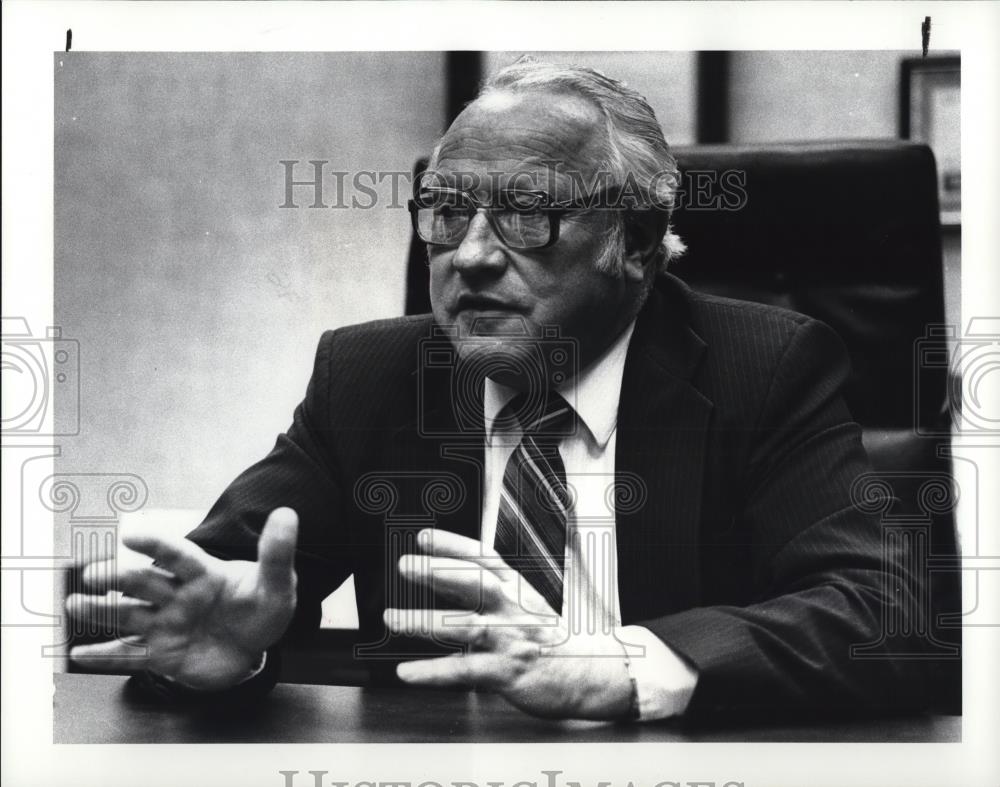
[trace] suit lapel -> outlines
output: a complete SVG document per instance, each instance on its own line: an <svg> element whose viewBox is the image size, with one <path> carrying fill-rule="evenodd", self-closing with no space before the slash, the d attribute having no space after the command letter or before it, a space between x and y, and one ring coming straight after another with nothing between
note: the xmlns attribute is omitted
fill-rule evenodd
<svg viewBox="0 0 1000 787"><path fill-rule="evenodd" d="M401 514L427 518L424 526L433 526L478 539L480 532L484 446L482 388L465 386L463 397L453 396L454 369L448 366L430 367L426 366L413 374L414 385L420 388L417 418L397 430L393 442L393 452L399 460L401 475L398 486ZM451 352L446 338L441 346L442 352Z"/></svg>
<svg viewBox="0 0 1000 787"><path fill-rule="evenodd" d="M687 322L684 286L669 276L664 293L652 292L638 319L625 364L619 408L615 473L639 480L645 491L645 505L631 507L619 498L616 513L616 533L621 614L624 624L698 605L700 596L700 517L707 430L713 404L690 383L706 347Z"/></svg>

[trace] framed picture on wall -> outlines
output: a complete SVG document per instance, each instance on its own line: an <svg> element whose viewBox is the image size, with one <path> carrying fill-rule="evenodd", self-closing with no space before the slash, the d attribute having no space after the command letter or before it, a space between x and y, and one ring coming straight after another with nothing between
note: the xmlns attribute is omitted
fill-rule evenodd
<svg viewBox="0 0 1000 787"><path fill-rule="evenodd" d="M939 198L942 225L958 226L961 222L960 58L956 55L924 58L907 58L902 61L900 103L900 137L929 144L934 153L938 166Z"/></svg>

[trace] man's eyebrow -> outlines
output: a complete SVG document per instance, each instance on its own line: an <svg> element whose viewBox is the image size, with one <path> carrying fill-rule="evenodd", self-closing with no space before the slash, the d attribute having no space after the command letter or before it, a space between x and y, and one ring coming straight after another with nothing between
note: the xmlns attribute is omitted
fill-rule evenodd
<svg viewBox="0 0 1000 787"><path fill-rule="evenodd" d="M445 183L437 183L421 187L421 193L438 193L459 194L472 198L474 202L482 206L491 205L497 205L505 202L509 205L512 200L519 198L533 197L537 199L539 206L556 205L555 201L549 193L543 189L511 188L503 187L491 190L483 190L476 193L456 188Z"/></svg>

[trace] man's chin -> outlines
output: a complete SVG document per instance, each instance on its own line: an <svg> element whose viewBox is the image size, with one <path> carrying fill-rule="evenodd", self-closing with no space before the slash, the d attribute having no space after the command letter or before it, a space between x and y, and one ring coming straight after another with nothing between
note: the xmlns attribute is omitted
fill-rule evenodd
<svg viewBox="0 0 1000 787"><path fill-rule="evenodd" d="M524 339L538 335L537 327L527 318L523 315L509 310L467 310L460 313L456 321L461 337L495 339L502 341L506 338L517 338Z"/></svg>
<svg viewBox="0 0 1000 787"><path fill-rule="evenodd" d="M506 322L494 323L484 330L480 323L475 333L468 333L460 329L460 336L454 340L459 360L474 377L485 376L497 382L519 390L546 389L566 378L553 379L546 352L548 343L531 333L525 333L523 322L517 320L510 323Z"/></svg>
<svg viewBox="0 0 1000 787"><path fill-rule="evenodd" d="M465 361L477 359L490 359L494 362L499 362L506 358L518 361L527 357L537 357L538 351L538 342L531 336L508 336L489 334L456 337L455 343L459 358Z"/></svg>
<svg viewBox="0 0 1000 787"><path fill-rule="evenodd" d="M480 336L464 342L459 341L457 346L459 361L466 370L465 374L474 378L488 377L497 382L519 390L527 390L546 386L546 375L543 363L539 363L539 354L530 339L517 341L498 339L494 341L489 337Z"/></svg>

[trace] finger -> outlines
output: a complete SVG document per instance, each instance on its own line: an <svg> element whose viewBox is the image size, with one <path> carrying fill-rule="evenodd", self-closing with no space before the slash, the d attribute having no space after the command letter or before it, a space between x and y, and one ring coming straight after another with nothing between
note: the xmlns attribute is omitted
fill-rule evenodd
<svg viewBox="0 0 1000 787"><path fill-rule="evenodd" d="M185 581L194 579L204 574L213 558L192 542L184 538L165 537L150 533L128 533L123 536L123 544L129 548L153 558L158 565Z"/></svg>
<svg viewBox="0 0 1000 787"><path fill-rule="evenodd" d="M470 561L449 558L410 554L401 556L398 564L401 576L410 581L424 586L465 608L484 608L494 610L503 606L506 598L501 580L493 573Z"/></svg>
<svg viewBox="0 0 1000 787"><path fill-rule="evenodd" d="M298 516L292 508L282 507L273 510L269 516L262 531L258 544L258 564L261 582L269 591L283 594L294 593L295 583L294 561L298 531Z"/></svg>
<svg viewBox="0 0 1000 787"><path fill-rule="evenodd" d="M118 580L118 588L133 598L148 602L159 607L165 606L173 600L180 585L179 581L173 574L153 566L136 569L130 569L119 573Z"/></svg>
<svg viewBox="0 0 1000 787"><path fill-rule="evenodd" d="M119 549L114 539L104 538L75 538L72 544L72 564L74 569L78 571L92 563L113 560L116 556L121 557L120 553L126 551Z"/></svg>
<svg viewBox="0 0 1000 787"><path fill-rule="evenodd" d="M121 568L114 560L88 565L83 571L82 578L88 588L97 591L120 590L132 597L146 601L159 606L166 605L174 596L179 583L174 575L169 572L154 566L147 566L132 568Z"/></svg>
<svg viewBox="0 0 1000 787"><path fill-rule="evenodd" d="M80 576L84 584L91 590L102 592L118 589L118 576L122 572L122 568L115 559L109 559L88 564L83 569Z"/></svg>
<svg viewBox="0 0 1000 787"><path fill-rule="evenodd" d="M401 663L397 667L397 675L405 682L410 684L434 687L461 686L500 689L509 684L516 676L516 663L508 656L492 653L473 653L465 655L456 655Z"/></svg>
<svg viewBox="0 0 1000 787"><path fill-rule="evenodd" d="M80 594L71 594L66 601L67 612L74 618L109 631L120 632L124 634L142 634L149 630L154 621L154 611L150 605L142 601L126 597L106 596L95 596Z"/></svg>
<svg viewBox="0 0 1000 787"><path fill-rule="evenodd" d="M473 650L495 650L507 627L495 626L491 618L460 610L401 609L391 608L385 611L383 618L388 628L394 633L407 636L424 638L439 643L451 645L458 644L470 646Z"/></svg>
<svg viewBox="0 0 1000 787"><path fill-rule="evenodd" d="M509 573L509 567L496 550L480 541L442 529L427 528L419 532L417 539L418 546L426 553L431 555L469 561L475 563L492 572L500 572ZM501 575L501 580L509 577Z"/></svg>
<svg viewBox="0 0 1000 787"><path fill-rule="evenodd" d="M103 555L99 559L95 558L80 566L81 571L90 566L96 566L100 564L109 564L99 569L105 573L117 573L125 569L138 568L151 565L153 561L147 556L122 546Z"/></svg>
<svg viewBox="0 0 1000 787"><path fill-rule="evenodd" d="M139 636L129 636L107 642L73 647L68 655L72 661L91 670L105 672L136 671L149 667L148 647Z"/></svg>

